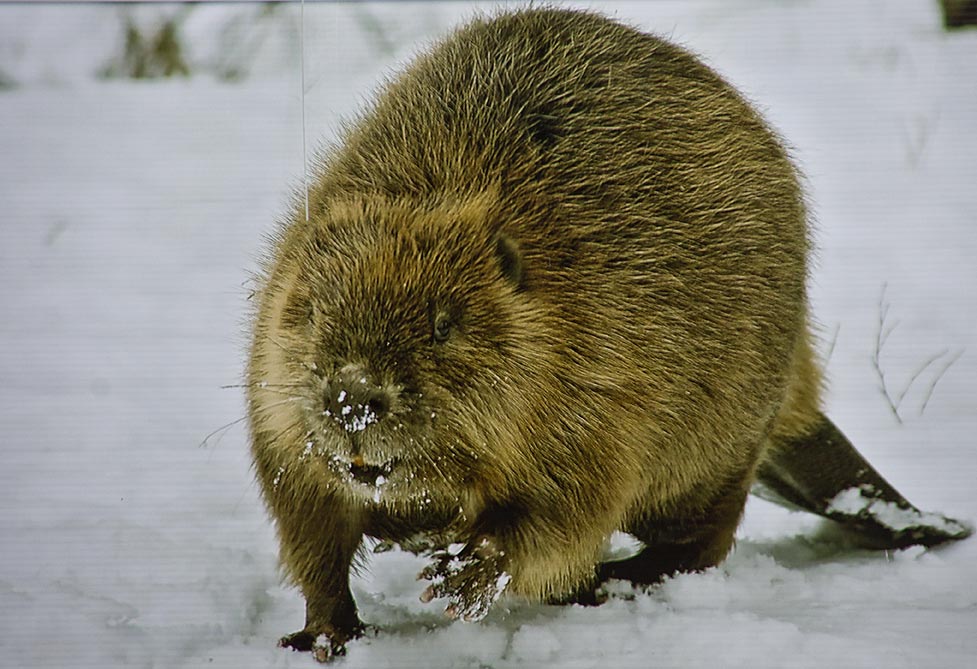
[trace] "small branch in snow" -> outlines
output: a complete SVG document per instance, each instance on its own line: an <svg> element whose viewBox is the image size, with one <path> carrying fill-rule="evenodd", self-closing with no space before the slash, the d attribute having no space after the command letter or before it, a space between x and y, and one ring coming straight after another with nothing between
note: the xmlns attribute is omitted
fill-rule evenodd
<svg viewBox="0 0 977 669"><path fill-rule="evenodd" d="M908 165L915 170L925 149L929 138L931 134L931 126L928 118L924 115L918 114L912 120L911 126L905 129L905 148Z"/></svg>
<svg viewBox="0 0 977 669"><path fill-rule="evenodd" d="M930 357L921 365L917 368L911 376L909 381L902 391L900 392L896 401L896 407L898 408L902 403L906 395L914 383L921 374L934 363L948 353L948 349L944 349L944 350Z"/></svg>
<svg viewBox="0 0 977 669"><path fill-rule="evenodd" d="M879 317L875 345L872 358L872 364L879 381L881 392L886 403L899 424L903 422L898 411L898 403L894 401L889 391L884 372L881 365L881 353L887 339L899 322L887 326L886 322L890 305L885 300L885 295L887 284L883 283L879 304Z"/></svg>
<svg viewBox="0 0 977 669"><path fill-rule="evenodd" d="M964 351L960 350L949 359L942 367L929 385L919 409L919 415L923 414L936 386L943 376L956 361L960 358Z"/></svg>
<svg viewBox="0 0 977 669"><path fill-rule="evenodd" d="M904 423L899 410L910 390L921 376L932 366L950 353L948 348L929 357L912 373L903 389L894 396L890 389L881 361L882 351L889 337L899 324L899 320L891 324L887 323L890 305L885 299L887 284L883 283L879 304L879 316L875 344L871 362L879 383L881 393L887 405L899 424ZM951 356L940 368L928 385L919 409L919 415L923 415L936 386L948 370L962 354L962 350Z"/></svg>

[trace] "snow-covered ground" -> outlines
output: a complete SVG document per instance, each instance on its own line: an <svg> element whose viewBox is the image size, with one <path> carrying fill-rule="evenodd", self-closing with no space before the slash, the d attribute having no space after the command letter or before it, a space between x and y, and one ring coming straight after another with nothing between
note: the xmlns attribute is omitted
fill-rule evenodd
<svg viewBox="0 0 977 669"><path fill-rule="evenodd" d="M303 600L277 580L275 542L250 473L245 430L239 423L199 446L209 432L244 415L239 383L244 356L248 271L302 174L301 90L291 22L282 23L258 44L251 77L231 85L207 76L164 82L98 82L90 76L105 63L118 30L116 7L0 7L0 74L17 84L0 95L0 667L307 667L311 657L276 649L275 640L303 623ZM831 376L828 411L874 464L915 503L974 523L977 509L977 32L943 33L935 2L701 2L594 3L594 7L687 44L756 100L793 147L808 177L821 251L810 285ZM601 608L531 606L509 600L479 624L447 623L434 605L420 604L419 559L396 552L376 556L353 584L363 617L381 628L378 636L352 644L343 667L970 667L977 659L977 539L937 549L878 553L852 549L818 519L751 500L735 552L719 570L675 578L647 594L621 585ZM339 115L356 108L382 74L472 11L469 5L449 4L307 5L307 133L310 145L333 135ZM881 393L872 360L884 283L891 333L879 358L894 399L929 358L945 351L904 393L897 422ZM226 13L243 7L207 6L185 26L200 54ZM297 21L298 5L281 9ZM962 351L934 386L942 367Z"/></svg>

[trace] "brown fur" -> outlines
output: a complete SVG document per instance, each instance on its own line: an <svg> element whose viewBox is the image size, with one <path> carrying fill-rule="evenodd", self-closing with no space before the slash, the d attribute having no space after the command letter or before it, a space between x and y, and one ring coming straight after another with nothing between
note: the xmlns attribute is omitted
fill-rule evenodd
<svg viewBox="0 0 977 669"><path fill-rule="evenodd" d="M538 9L472 22L423 56L389 85L321 163L310 198L310 222L299 213L277 236L260 291L248 377L253 451L258 477L281 540L282 564L308 600L307 628L284 643L303 648L325 632L337 653L360 626L348 588L349 566L364 534L397 541L428 530L467 544L490 538L512 593L537 600L564 600L592 587L604 540L615 530L629 531L652 547L641 556L600 572L647 582L678 569L699 569L719 563L728 551L758 464L771 442L804 435L818 420L819 373L809 339L805 292L809 232L798 177L779 141L748 103L700 61L674 45L589 13ZM358 427L323 414L333 397L363 391L350 406L367 423ZM379 486L352 480L357 466L384 472Z"/></svg>

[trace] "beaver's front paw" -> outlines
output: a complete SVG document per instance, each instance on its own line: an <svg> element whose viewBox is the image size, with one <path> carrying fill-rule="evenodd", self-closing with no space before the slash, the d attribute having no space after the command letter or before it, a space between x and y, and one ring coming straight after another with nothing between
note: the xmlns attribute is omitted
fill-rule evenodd
<svg viewBox="0 0 977 669"><path fill-rule="evenodd" d="M444 613L453 618L461 618L466 621L477 621L485 617L491 606L501 595L512 578L506 570L506 554L491 537L484 536L469 544L453 544L446 550L435 551L431 555L433 563L423 570L418 577L432 582L421 595L421 601L428 602L436 598L447 598L449 603Z"/></svg>
<svg viewBox="0 0 977 669"><path fill-rule="evenodd" d="M339 630L330 626L326 626L318 630L312 630L306 629L287 635L279 640L278 645L283 648L290 648L297 651L312 652L314 658L321 663L329 662L338 657L346 655L346 643L364 635L366 627L361 623L349 630Z"/></svg>

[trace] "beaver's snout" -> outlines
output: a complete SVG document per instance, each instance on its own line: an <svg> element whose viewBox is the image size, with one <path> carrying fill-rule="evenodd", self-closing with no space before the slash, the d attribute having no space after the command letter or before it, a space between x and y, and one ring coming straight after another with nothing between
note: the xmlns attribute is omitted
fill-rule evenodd
<svg viewBox="0 0 977 669"><path fill-rule="evenodd" d="M369 373L361 365L349 365L342 368L325 386L323 393L323 415L335 421L348 432L358 432L366 429L386 416L390 411L392 399L389 391L375 382Z"/></svg>

